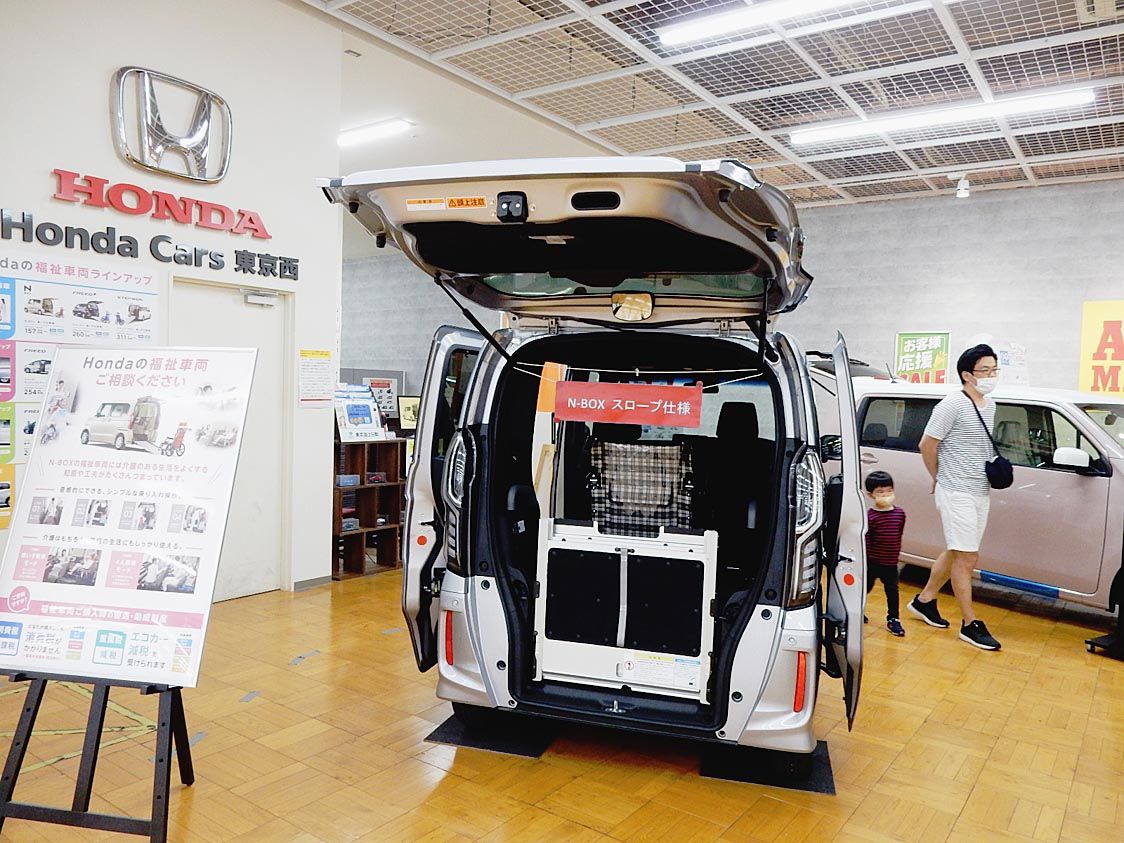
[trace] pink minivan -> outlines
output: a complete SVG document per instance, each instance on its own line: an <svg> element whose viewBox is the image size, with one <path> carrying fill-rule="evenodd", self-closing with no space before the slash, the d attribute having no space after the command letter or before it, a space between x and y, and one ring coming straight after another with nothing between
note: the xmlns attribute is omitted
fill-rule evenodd
<svg viewBox="0 0 1124 843"><path fill-rule="evenodd" d="M1124 601L1124 407L1123 397L1049 389L1012 386L999 388L993 396L997 404L994 434L1000 453L1014 464L1015 483L1008 489L992 491L990 520L981 550L979 577L983 581L1103 609L1113 609ZM856 376L854 386L863 474L880 469L893 475L898 503L907 511L909 520L903 540L902 561L929 567L944 548L940 522L930 492L931 482L917 447L934 406L952 387ZM834 379L814 371L817 404L833 403ZM825 407L820 407L821 427L831 423Z"/></svg>

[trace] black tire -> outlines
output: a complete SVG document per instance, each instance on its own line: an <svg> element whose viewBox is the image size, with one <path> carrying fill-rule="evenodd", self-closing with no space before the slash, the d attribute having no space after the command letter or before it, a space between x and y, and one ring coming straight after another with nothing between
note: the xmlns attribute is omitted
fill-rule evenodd
<svg viewBox="0 0 1124 843"><path fill-rule="evenodd" d="M495 721L497 710L454 701L452 705L455 716L470 730L482 730L491 728Z"/></svg>
<svg viewBox="0 0 1124 843"><path fill-rule="evenodd" d="M125 446L125 439L122 433L118 433L114 440L114 447L118 450L122 450Z"/></svg>
<svg viewBox="0 0 1124 843"><path fill-rule="evenodd" d="M80 435L81 444L85 445L89 444L89 434L88 430L83 430Z"/></svg>

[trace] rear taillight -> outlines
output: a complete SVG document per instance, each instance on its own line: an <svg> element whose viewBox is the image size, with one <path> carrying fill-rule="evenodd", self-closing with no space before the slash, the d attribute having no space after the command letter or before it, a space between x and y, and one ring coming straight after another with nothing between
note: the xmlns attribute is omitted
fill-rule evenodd
<svg viewBox="0 0 1124 843"><path fill-rule="evenodd" d="M807 667L807 655L804 651L797 652L797 665L794 698L793 711L798 713L803 710L805 703L805 694Z"/></svg>
<svg viewBox="0 0 1124 843"><path fill-rule="evenodd" d="M795 541L795 558L791 561L787 599L787 608L796 608L808 605L813 601L818 584L822 551L818 530L822 523L825 486L821 461L817 452L810 449L793 468L792 477L793 499L795 515L794 531Z"/></svg>
<svg viewBox="0 0 1124 843"><path fill-rule="evenodd" d="M444 635L444 647L446 663L450 666L454 664L453 631L453 612L445 612Z"/></svg>

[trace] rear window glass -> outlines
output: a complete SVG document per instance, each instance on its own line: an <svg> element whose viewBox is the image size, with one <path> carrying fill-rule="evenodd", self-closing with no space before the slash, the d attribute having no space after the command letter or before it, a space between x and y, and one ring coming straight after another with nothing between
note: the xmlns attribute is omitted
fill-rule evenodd
<svg viewBox="0 0 1124 843"><path fill-rule="evenodd" d="M937 401L933 399L895 398L873 398L868 402L861 424L861 446L915 452L919 451L919 443Z"/></svg>
<svg viewBox="0 0 1124 843"><path fill-rule="evenodd" d="M626 277L610 275L600 277L592 273L580 274L576 279L541 273L486 274L481 281L501 293L524 298L593 295L604 295L615 292L644 292L659 296L684 296L735 299L759 298L764 288L764 277L750 272L719 274L667 274Z"/></svg>

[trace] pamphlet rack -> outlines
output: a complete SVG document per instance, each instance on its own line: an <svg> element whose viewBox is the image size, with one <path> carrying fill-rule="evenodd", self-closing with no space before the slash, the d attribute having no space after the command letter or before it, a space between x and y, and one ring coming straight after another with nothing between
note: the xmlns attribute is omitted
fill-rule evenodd
<svg viewBox="0 0 1124 843"><path fill-rule="evenodd" d="M173 742L177 756L180 778L185 787L194 783L194 772L180 687L127 681L114 681L50 674L7 672L12 682L30 681L18 725L15 731L0 781L0 830L7 818L21 819L145 836L160 843L167 840L168 810ZM160 694L156 742L154 784L151 816L147 819L91 812L89 808L101 737L111 687L137 688L142 695ZM13 794L48 682L68 682L94 685L72 805L67 809L13 801Z"/></svg>

